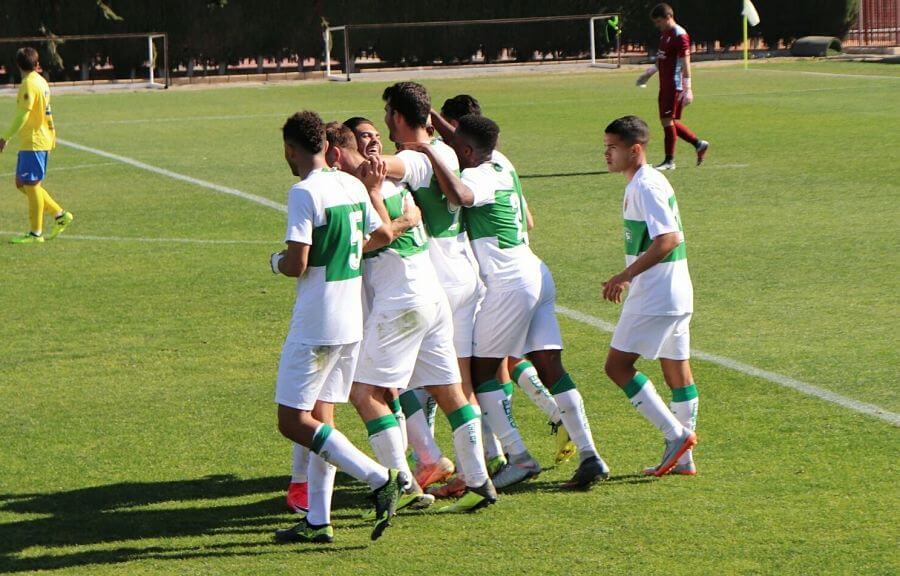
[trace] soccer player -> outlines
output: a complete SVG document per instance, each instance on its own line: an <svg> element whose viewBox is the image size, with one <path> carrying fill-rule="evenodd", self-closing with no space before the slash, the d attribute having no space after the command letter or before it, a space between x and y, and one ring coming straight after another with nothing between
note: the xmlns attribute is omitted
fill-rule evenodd
<svg viewBox="0 0 900 576"><path fill-rule="evenodd" d="M709 142L700 139L684 124L680 121L683 109L694 100L691 85L690 39L685 29L675 22L673 9L667 4L661 3L654 7L650 15L654 24L661 34L656 64L647 69L637 80L637 85L644 87L651 76L659 70L660 80L658 100L660 120L664 129L665 159L655 167L659 170L674 170L676 166L674 161L676 142L679 137L690 143L695 148L698 166L702 164L709 147Z"/></svg>
<svg viewBox="0 0 900 576"><path fill-rule="evenodd" d="M533 402L547 415L551 430L557 440L557 452L555 458L557 464L564 462L575 454L576 449L561 421L559 409L553 397L541 381L536 369L527 359L511 358L501 363L496 379L509 390L508 382L515 381ZM436 110L431 111L432 122L444 140L448 143L452 142L459 119L468 114L482 115L480 103L471 95L461 94L445 100L439 114ZM491 160L506 167L518 178L514 166L503 153L494 149ZM525 239L534 226L532 214L523 195L523 203L527 220ZM485 444L489 451L494 447L487 438Z"/></svg>
<svg viewBox="0 0 900 576"><path fill-rule="evenodd" d="M613 335L605 366L606 373L626 394L635 408L661 431L665 438L665 449L661 462L643 473L659 477L671 471L692 476L696 471L690 450L698 442L695 433L698 397L689 362L690 344L689 325L693 309L693 291L687 263L683 229L673 189L665 177L646 163L646 149L649 139L649 129L643 120L635 116L627 116L614 121L605 128L605 159L610 172L621 172L628 182L624 197L623 208L626 268L603 284L603 298L621 304L624 291L629 291ZM646 375L635 370L635 363L642 356L649 359L659 358L665 382L672 391L672 404L667 407Z"/></svg>
<svg viewBox="0 0 900 576"><path fill-rule="evenodd" d="M531 250L526 241L524 200L518 179L510 168L492 159L500 128L485 116L467 115L460 119L452 142L463 171L457 178L429 146L420 144L405 145L429 156L442 189L450 203L464 207L467 230L487 292L474 325L472 372L482 410L509 455L509 462L494 478L496 487L506 487L537 475L540 471L540 465L527 451L514 421L506 394L495 377L498 366L507 356L528 357L543 381L555 383L549 388L559 408L562 421L578 450L581 463L573 476L563 487L582 489L608 476L609 469L600 457L594 445L581 396L561 360L562 341L555 313L555 287L549 269Z"/></svg>
<svg viewBox="0 0 900 576"><path fill-rule="evenodd" d="M329 514L336 466L373 489L376 512L372 540L379 538L393 517L402 489L410 482L405 473L381 466L359 450L334 426L334 402L347 402L362 335L361 271L363 251L381 248L391 240L391 232L372 207L365 186L354 177L328 168L325 158L326 140L324 123L316 113L307 111L292 115L283 126L284 156L294 175L302 179L289 190L286 249L271 256L271 271L297 278L297 297L289 330L281 355L275 394L279 429L285 437L309 449L309 509L306 517L294 527L276 532L277 542L330 542L334 539Z"/></svg>
<svg viewBox="0 0 900 576"><path fill-rule="evenodd" d="M386 400L385 389L417 388L425 387L448 418L453 428L454 444L467 490L457 503L439 510L443 512L473 511L494 503L497 497L484 462L479 411L469 404L461 386L461 378L453 344L453 323L448 301L441 287L428 252L428 242L422 227L395 230L393 242L385 248L365 254L364 292L370 305L351 400L366 424L370 441L379 461L408 472L405 451L396 419ZM376 155L368 160L359 153L353 133L345 125L328 126L329 163L349 172L358 173L359 167L374 161L387 169ZM383 179L366 181L373 204L384 219L399 218L413 203L407 188ZM422 489L415 485L398 507L422 508L433 502L434 496L422 494Z"/></svg>
<svg viewBox="0 0 900 576"><path fill-rule="evenodd" d="M428 156L420 152L406 149L407 143L420 143L428 146L454 170L459 171L455 151L444 143L430 137L426 130L431 108L430 98L424 86L413 82L400 82L385 89L382 96L385 103L385 124L389 127L389 139L403 149L394 156L384 156L389 177L403 183L411 192L422 213L423 224L429 237L429 254L441 285L448 298L453 317L454 343L462 380L463 389L470 404L474 406L478 405L471 382L471 363L473 326L479 299L479 290L473 255L460 220L461 212L458 206L449 204L438 183ZM424 458L433 458L436 454L426 455L416 446L416 454L422 459L415 475L421 486L448 478L454 471L452 464L441 459L431 463ZM413 415L406 413L410 442L425 435L413 431L425 421L416 410Z"/></svg>
<svg viewBox="0 0 900 576"><path fill-rule="evenodd" d="M29 46L17 50L16 59L22 78L16 101L16 114L9 128L0 139L0 153L4 150L8 142L18 134L20 143L14 184L28 198L30 231L9 241L14 244L44 243L43 226L44 211L50 211L54 216L54 223L46 239L52 239L59 235L74 219L73 215L61 207L41 184L45 178L50 151L56 147L56 135L51 111L49 86L40 74L41 70L37 51Z"/></svg>

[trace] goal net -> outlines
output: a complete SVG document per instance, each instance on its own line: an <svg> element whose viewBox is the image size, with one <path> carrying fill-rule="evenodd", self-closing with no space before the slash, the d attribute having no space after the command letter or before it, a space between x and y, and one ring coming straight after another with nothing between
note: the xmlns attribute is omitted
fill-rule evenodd
<svg viewBox="0 0 900 576"><path fill-rule="evenodd" d="M4 66L0 81L10 85L18 81L19 74L14 63L14 54L17 49L24 46L31 46L39 52L42 71L51 83L61 83L74 86L106 84L124 84L131 87L144 85L149 88L165 88L169 87L168 36L164 33L149 32L145 33L20 37L0 37L0 65Z"/></svg>
<svg viewBox="0 0 900 576"><path fill-rule="evenodd" d="M584 61L596 67L617 67L621 65L620 42L621 14L610 13L499 19L359 24L324 27L326 77L333 80L351 80L351 74L367 69L417 66L470 65L572 61Z"/></svg>

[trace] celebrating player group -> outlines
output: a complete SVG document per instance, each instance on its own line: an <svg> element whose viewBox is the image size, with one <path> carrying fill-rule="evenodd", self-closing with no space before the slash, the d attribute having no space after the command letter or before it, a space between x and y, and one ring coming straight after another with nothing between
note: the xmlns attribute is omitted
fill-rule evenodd
<svg viewBox="0 0 900 576"><path fill-rule="evenodd" d="M555 312L556 291L550 268L529 248L528 234L534 223L514 164L497 149L500 126L482 113L475 97L454 95L436 112L423 85L402 81L383 90L384 120L397 153L386 155L375 123L361 116L327 124L311 110L292 115L283 126L284 154L293 174L301 179L289 192L286 249L271 256L271 271L297 278L297 300L279 364L275 396L280 432L294 443L292 476L287 505L304 516L295 526L275 532L279 542L332 542L330 508L336 467L372 488L372 539L379 538L399 510L430 508L438 498L454 500L437 508L438 513L472 512L496 503L500 491L539 475L542 466L530 453L512 413L514 380L545 413L557 441L557 464L577 455L577 465L563 489L585 490L611 473L594 441L581 394L562 360L563 343ZM642 119L627 115L605 128L606 162L611 172L622 172L628 181L623 206L626 268L603 284L603 298L625 304L606 361L606 374L663 434L665 446L661 462L644 470L644 475L696 474L693 453L698 398L689 363L689 329L693 300L682 226L673 190L662 174L645 162L650 130ZM375 460L355 447L334 425L334 403L351 402L366 429ZM633 367L640 356L659 360L673 400L667 407L648 378ZM452 430L454 459L445 456L434 437L434 413L440 407Z"/></svg>

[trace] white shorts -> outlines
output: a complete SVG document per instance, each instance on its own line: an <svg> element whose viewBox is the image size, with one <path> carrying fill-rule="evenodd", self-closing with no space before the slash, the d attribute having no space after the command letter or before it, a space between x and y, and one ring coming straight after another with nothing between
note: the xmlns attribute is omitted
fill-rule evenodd
<svg viewBox="0 0 900 576"><path fill-rule="evenodd" d="M275 402L284 406L301 410L312 410L317 401L333 403L344 403L348 401L360 346L359 342L340 345L310 345L288 340L284 344L279 365L276 387Z"/></svg>
<svg viewBox="0 0 900 576"><path fill-rule="evenodd" d="M690 358L690 339L689 326L692 314L662 316L627 314L623 313L615 328L610 346L619 351L637 354L647 359L663 358L677 360L686 360Z"/></svg>
<svg viewBox="0 0 900 576"><path fill-rule="evenodd" d="M440 298L439 302L404 310L373 311L367 319L363 341L355 378L356 382L382 387L400 389L460 383L461 378L453 342L453 321L446 298Z"/></svg>
<svg viewBox="0 0 900 576"><path fill-rule="evenodd" d="M473 351L473 338L475 319L481 297L480 282L469 286L458 288L444 288L452 314L453 328L453 342L457 357L462 358L472 357Z"/></svg>
<svg viewBox="0 0 900 576"><path fill-rule="evenodd" d="M485 358L502 358L508 356L523 357L528 353L541 350L562 350L562 338L555 312L556 289L549 268L542 264L540 283L534 283L527 286L502 292L489 286L475 321L474 355Z"/></svg>

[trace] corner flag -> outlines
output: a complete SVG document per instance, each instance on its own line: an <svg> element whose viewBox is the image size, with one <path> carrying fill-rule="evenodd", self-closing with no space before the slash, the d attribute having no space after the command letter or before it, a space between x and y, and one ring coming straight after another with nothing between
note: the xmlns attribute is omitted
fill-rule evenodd
<svg viewBox="0 0 900 576"><path fill-rule="evenodd" d="M744 66L745 70L748 69L749 62L748 41L748 24L751 26L757 26L760 22L759 15L751 0L743 0L743 7L742 11L743 21L744 58Z"/></svg>

